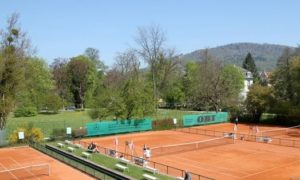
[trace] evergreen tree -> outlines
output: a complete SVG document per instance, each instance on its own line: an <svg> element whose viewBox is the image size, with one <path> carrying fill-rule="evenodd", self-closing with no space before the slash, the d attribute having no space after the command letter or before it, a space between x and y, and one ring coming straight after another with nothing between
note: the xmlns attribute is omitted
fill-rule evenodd
<svg viewBox="0 0 300 180"><path fill-rule="evenodd" d="M255 83L259 83L260 81L259 73L258 73L256 65L254 59L252 57L251 53L248 53L246 57L244 62L243 63L243 68L251 72L253 76L254 82Z"/></svg>

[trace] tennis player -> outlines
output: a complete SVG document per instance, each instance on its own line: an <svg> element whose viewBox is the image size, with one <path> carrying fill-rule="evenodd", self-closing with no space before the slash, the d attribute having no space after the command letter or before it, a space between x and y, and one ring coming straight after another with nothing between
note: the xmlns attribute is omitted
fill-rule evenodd
<svg viewBox="0 0 300 180"><path fill-rule="evenodd" d="M147 149L145 151L145 155L146 159L149 159L151 156L151 151L149 147L147 147Z"/></svg>

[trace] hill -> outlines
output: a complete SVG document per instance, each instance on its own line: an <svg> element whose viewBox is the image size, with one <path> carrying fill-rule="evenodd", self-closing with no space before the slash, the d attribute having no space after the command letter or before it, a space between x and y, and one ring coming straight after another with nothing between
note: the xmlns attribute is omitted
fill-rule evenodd
<svg viewBox="0 0 300 180"><path fill-rule="evenodd" d="M256 63L258 70L265 70L270 71L276 66L277 60L281 55L285 48L291 48L292 50L296 49L293 47L282 45L268 44L246 43L233 43L227 45L215 47L216 48L209 48L209 55L227 64L235 64L241 66L248 52L250 52ZM205 49L201 49L182 55L183 62L191 61L195 61L202 60Z"/></svg>

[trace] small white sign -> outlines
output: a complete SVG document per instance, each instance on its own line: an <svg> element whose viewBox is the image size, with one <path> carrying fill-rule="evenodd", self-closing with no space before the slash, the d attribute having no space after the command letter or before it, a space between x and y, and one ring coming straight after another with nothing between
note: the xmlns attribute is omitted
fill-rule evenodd
<svg viewBox="0 0 300 180"><path fill-rule="evenodd" d="M174 117L173 122L176 126L177 122L177 119L175 118Z"/></svg>
<svg viewBox="0 0 300 180"><path fill-rule="evenodd" d="M18 135L19 139L24 139L24 132L18 132Z"/></svg>
<svg viewBox="0 0 300 180"><path fill-rule="evenodd" d="M68 132L65 132L69 135L72 134L72 130L71 127L67 127L66 131Z"/></svg>

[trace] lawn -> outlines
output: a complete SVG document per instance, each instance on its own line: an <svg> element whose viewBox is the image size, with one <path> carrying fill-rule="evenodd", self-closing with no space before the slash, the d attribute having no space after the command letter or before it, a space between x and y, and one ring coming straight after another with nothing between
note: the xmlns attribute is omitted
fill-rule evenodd
<svg viewBox="0 0 300 180"><path fill-rule="evenodd" d="M53 131L53 129L64 129L67 127L72 127L72 129L76 129L82 127L84 127L87 122L94 122L89 116L87 111L65 111L58 114L39 114L33 117L21 117L17 118L12 115L9 116L8 121L6 128L9 134L18 127L23 127L32 122L35 127L41 128L43 133L45 137L49 137ZM171 110L163 109L159 109L151 118L153 119L151 120L171 119L175 118L179 120L182 119L183 115L188 114L196 114L201 112L191 111Z"/></svg>
<svg viewBox="0 0 300 180"><path fill-rule="evenodd" d="M131 177L138 179L143 179L143 174L148 173L146 174L150 174L153 176L157 177L162 180L167 180L176 179L171 177L160 174L156 174L154 175L143 168L139 166L129 163L125 164L119 160L115 158L110 157L99 153L95 153L90 155L93 157L89 157L89 160L93 162L113 170L122 172L123 173ZM121 171L115 168L116 163L123 164L128 167L129 171ZM82 152L85 152L85 149L79 148L75 148L75 151L72 153L75 154L77 156L82 157ZM60 149L65 151L68 152L67 146L63 146L65 147L61 147ZM48 144L57 147L57 142L53 142ZM62 142L61 142L61 143L65 144Z"/></svg>

